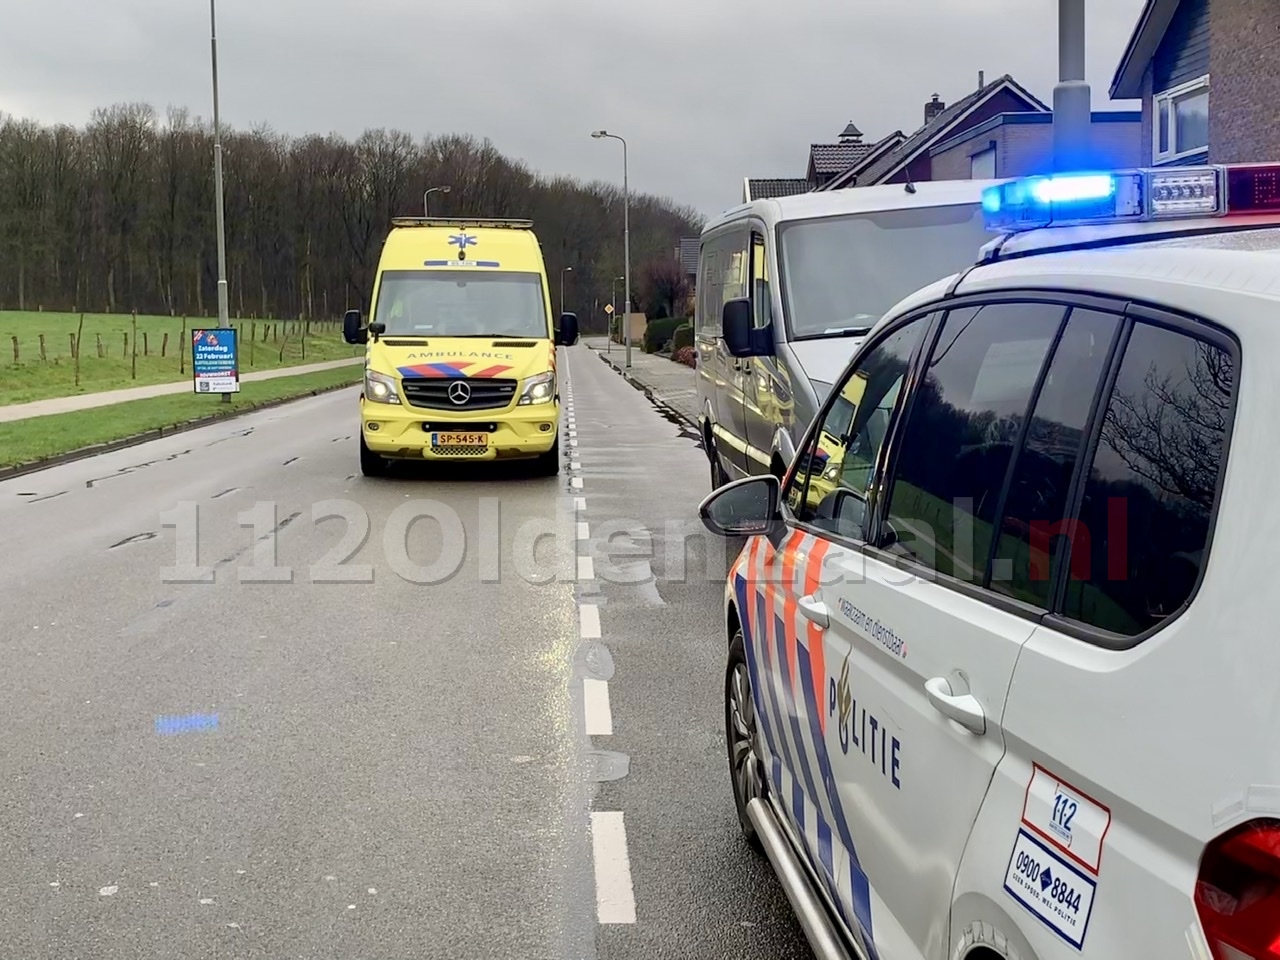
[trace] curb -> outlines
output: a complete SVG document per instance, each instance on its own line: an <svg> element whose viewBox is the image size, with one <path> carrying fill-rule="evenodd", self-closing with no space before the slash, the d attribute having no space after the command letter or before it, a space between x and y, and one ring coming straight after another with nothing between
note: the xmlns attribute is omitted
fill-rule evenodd
<svg viewBox="0 0 1280 960"><path fill-rule="evenodd" d="M672 418L688 426L700 434L699 424L692 418L677 410L664 401L662 397L647 385L615 364L604 354L594 348L590 348L608 366L620 375L626 381L644 394L649 401Z"/></svg>
<svg viewBox="0 0 1280 960"><path fill-rule="evenodd" d="M234 419L252 413L335 391L359 386L358 381L349 384L342 384L315 389L292 396L254 403L224 414L214 414L159 428L121 439L85 447L39 460L0 468L0 481L15 478L65 464L138 445L203 427L221 421Z"/></svg>

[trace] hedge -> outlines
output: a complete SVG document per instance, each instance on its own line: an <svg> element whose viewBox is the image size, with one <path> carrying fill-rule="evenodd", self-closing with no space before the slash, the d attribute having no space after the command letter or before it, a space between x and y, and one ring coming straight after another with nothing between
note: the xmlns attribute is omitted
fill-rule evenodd
<svg viewBox="0 0 1280 960"><path fill-rule="evenodd" d="M677 327L688 322L683 318L664 318L649 321L645 328L643 338L643 348L646 353L656 353L670 341Z"/></svg>

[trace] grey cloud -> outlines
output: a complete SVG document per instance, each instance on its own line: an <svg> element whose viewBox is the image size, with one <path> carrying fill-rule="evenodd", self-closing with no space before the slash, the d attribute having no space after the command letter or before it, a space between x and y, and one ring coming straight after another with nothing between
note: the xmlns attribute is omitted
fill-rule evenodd
<svg viewBox="0 0 1280 960"><path fill-rule="evenodd" d="M851 119L870 137L917 126L932 92L953 100L976 86L978 72L1011 74L1048 102L1056 77L1056 3L1052 0L901 0L893 2L722 0L488 0L484 4L413 0L220 0L219 20L223 115L238 128L264 123L284 132L357 134L368 127L396 127L414 134L465 132L492 139L497 147L543 172L619 181L622 165L617 144L592 142L588 133L601 125L628 137L633 188L667 195L712 214L737 201L743 176L802 176L809 142L830 140ZM207 3L164 0L47 0L11 5L0 41L0 109L50 122L84 123L93 108L124 100L180 105L203 117L211 113ZM1109 107L1106 89L1143 0L1095 0L1089 8L1090 76L1096 107Z"/></svg>

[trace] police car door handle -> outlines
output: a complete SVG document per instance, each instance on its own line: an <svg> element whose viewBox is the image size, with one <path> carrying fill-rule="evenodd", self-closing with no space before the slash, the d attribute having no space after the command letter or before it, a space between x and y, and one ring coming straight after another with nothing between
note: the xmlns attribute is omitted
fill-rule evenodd
<svg viewBox="0 0 1280 960"><path fill-rule="evenodd" d="M826 629L829 625L830 620L828 606L813 596L806 596L799 599L798 607L803 616L822 629Z"/></svg>
<svg viewBox="0 0 1280 960"><path fill-rule="evenodd" d="M925 688L928 699L932 706L942 714L979 736L985 733L985 715L982 707L978 700L970 694L954 695L948 678L938 677L926 681Z"/></svg>

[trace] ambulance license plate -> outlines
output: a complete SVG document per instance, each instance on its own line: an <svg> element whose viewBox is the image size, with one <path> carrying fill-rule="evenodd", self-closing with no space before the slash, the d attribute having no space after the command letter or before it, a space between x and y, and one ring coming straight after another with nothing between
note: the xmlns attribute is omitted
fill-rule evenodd
<svg viewBox="0 0 1280 960"><path fill-rule="evenodd" d="M431 434L431 443L433 448L451 447L469 447L486 449L488 445L488 434L484 433L456 432L439 432Z"/></svg>

